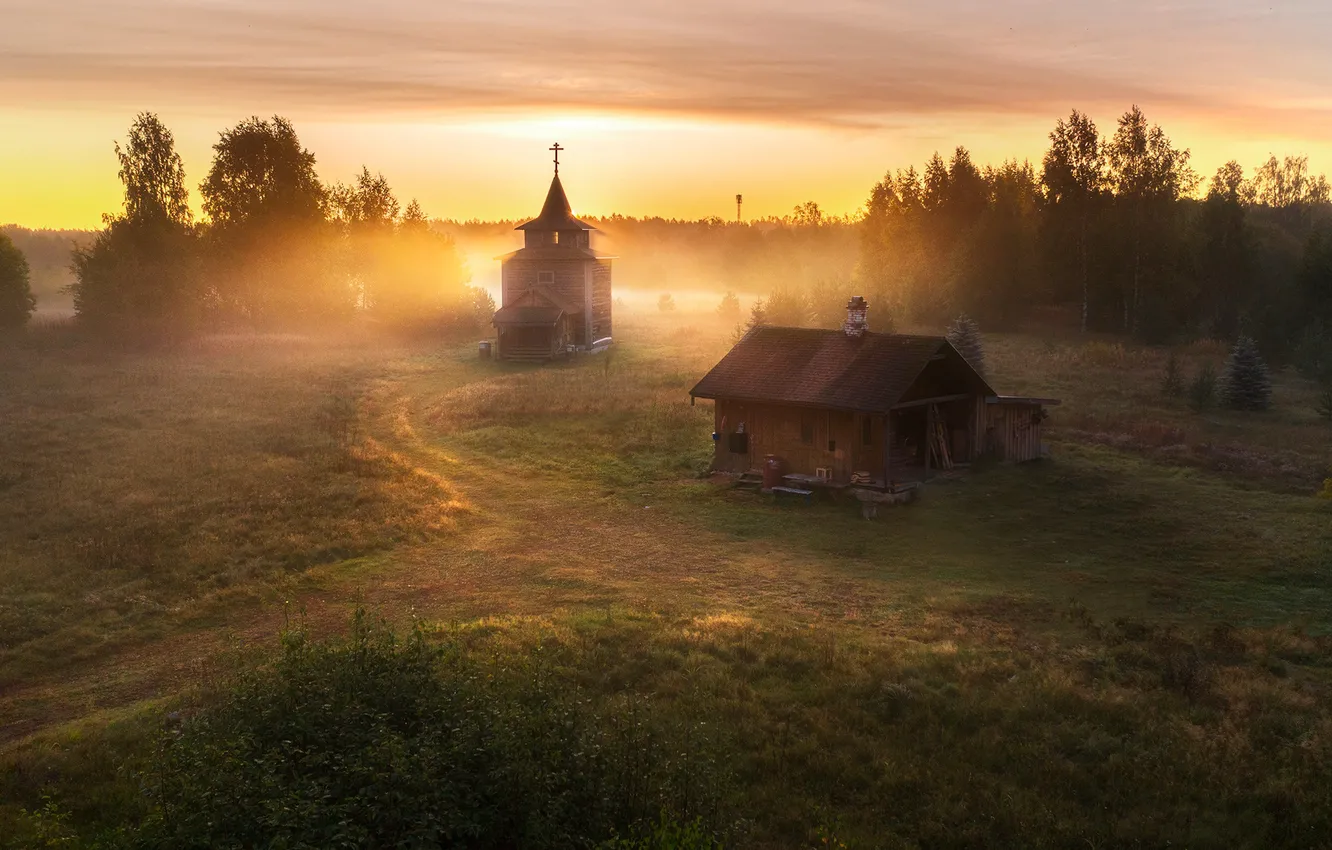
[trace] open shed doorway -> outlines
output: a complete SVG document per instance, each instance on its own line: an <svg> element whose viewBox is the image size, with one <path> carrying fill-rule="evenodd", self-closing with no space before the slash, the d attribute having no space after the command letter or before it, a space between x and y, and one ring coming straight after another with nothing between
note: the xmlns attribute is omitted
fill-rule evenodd
<svg viewBox="0 0 1332 850"><path fill-rule="evenodd" d="M971 463L974 459L974 400L967 398L938 403L909 405L891 412L892 438L890 449L890 477L896 480L923 480L935 472Z"/></svg>

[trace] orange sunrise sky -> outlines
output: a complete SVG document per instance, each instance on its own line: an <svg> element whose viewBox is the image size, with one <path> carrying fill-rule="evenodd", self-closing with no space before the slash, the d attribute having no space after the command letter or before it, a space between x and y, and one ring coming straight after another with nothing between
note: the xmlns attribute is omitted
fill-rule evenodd
<svg viewBox="0 0 1332 850"><path fill-rule="evenodd" d="M249 115L281 114L293 120L324 181L349 181L363 164L386 175L403 202L416 196L430 215L443 218L522 218L537 212L549 179L549 144L563 144L562 175L578 213L733 217L735 192L744 192L746 218L786 214L796 203L813 199L831 213L854 213L885 169L921 163L931 152L965 144L979 163L1014 157L1039 161L1051 125L1074 106L1090 113L1107 134L1123 109L1136 102L1181 145L1192 148L1195 166L1204 176L1232 157L1250 169L1270 154L1308 154L1313 171L1332 169L1332 10L1323 2L930 2L615 2L278 0L0 0L0 220L35 227L94 227L121 202L113 148L138 110L156 111L175 134L192 189L204 178L218 131Z"/></svg>

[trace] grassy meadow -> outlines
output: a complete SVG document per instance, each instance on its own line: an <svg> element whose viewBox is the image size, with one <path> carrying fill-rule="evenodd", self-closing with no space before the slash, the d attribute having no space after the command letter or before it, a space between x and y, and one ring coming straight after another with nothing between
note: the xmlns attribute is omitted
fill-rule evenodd
<svg viewBox="0 0 1332 850"><path fill-rule="evenodd" d="M500 659L541 656L559 679L597 703L636 698L705 726L728 846L783 847L1316 847L1332 833L1332 501L1314 498L1332 460L1331 429L1315 415L1313 386L1280 372L1271 413L1195 412L1159 390L1166 352L1115 341L1036 333L987 336L990 377L1001 392L1062 397L1048 424L1052 459L929 484L921 501L863 520L856 504L784 505L709 478L711 403L690 406L687 390L727 348L730 330L707 313L618 315L615 351L543 368L478 361L474 344L393 343L378 338L212 337L171 353L96 353L77 346L7 343L0 354L0 835L87 840L144 814L137 783L165 712L188 708L237 671L264 664L293 619L317 636L345 631L356 608ZM1186 376L1225 352L1201 343L1179 352Z"/></svg>

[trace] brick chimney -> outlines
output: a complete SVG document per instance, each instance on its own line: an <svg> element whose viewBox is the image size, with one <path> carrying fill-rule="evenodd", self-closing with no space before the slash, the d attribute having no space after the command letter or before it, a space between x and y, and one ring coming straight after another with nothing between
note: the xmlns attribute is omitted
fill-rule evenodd
<svg viewBox="0 0 1332 850"><path fill-rule="evenodd" d="M862 296L854 296L849 301L847 307L847 318L843 326L844 333L850 337L860 337L867 331L867 316L868 304Z"/></svg>

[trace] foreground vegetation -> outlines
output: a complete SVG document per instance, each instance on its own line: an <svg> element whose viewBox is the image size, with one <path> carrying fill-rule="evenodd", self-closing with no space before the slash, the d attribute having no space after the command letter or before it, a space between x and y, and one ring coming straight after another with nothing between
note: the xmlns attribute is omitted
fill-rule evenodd
<svg viewBox="0 0 1332 850"><path fill-rule="evenodd" d="M1002 390L1064 397L1052 420L1055 460L931 485L921 502L866 523L852 505L780 506L706 479L711 408L688 404L687 389L724 349L728 328L682 313L623 322L613 357L536 370L475 361L471 350L278 337L209 338L180 353L89 357L81 348L4 350L0 524L4 762L0 832L15 847L62 840L167 846L224 844L208 801L234 800L263 834L263 801L288 800L286 846L328 846L336 836L405 835L364 819L358 788L393 795L401 823L438 810L437 838L472 828L473 845L506 846L538 822L594 842L649 836L654 824L712 834L732 846L1191 846L1314 847L1332 827L1331 503L1312 497L1326 471L1326 427L1312 411L1315 386L1287 372L1276 375L1273 413L1198 413L1158 389L1166 352L1107 341L987 337L988 368ZM445 720L550 807L507 811L479 788L476 808L454 809L432 780L461 776ZM323 754L338 754L337 784L309 785ZM1203 344L1179 353L1189 370L1224 354ZM380 630L348 623L360 606L390 622ZM319 723L353 736L331 746ZM594 745L533 749L538 739Z"/></svg>

